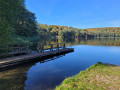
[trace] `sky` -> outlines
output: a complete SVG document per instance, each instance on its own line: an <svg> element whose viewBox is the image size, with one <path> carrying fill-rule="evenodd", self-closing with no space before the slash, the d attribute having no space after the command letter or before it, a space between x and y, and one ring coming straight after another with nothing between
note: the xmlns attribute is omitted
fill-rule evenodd
<svg viewBox="0 0 120 90"><path fill-rule="evenodd" d="M37 22L41 24L56 25L66 26L70 26L78 28L91 28L108 27L120 27L120 0L26 0L25 5L26 3L26 8L30 11L34 13L35 13L36 18Z"/></svg>

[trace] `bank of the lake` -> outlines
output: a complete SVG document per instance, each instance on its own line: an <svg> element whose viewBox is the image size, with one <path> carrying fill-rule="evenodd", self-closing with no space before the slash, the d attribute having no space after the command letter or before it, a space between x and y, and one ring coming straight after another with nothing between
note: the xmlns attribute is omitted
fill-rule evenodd
<svg viewBox="0 0 120 90"><path fill-rule="evenodd" d="M106 64L99 63L95 64L89 68L84 71L82 71L78 74L72 77L67 78L63 81L61 85L56 87L56 90L89 90L87 89L92 90L119 90L120 88L120 66L111 65L107 64Z"/></svg>

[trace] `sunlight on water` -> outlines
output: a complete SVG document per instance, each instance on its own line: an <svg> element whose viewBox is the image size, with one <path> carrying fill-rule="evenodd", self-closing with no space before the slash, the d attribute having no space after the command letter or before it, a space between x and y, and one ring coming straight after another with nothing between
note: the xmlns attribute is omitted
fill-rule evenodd
<svg viewBox="0 0 120 90"><path fill-rule="evenodd" d="M51 90L53 89L58 85L67 77L69 77L75 75L81 71L82 70L84 70L90 66L98 62L108 63L118 65L120 65L120 59L119 61L120 55L120 40L118 39L99 39L85 40L81 40L75 39L77 40L70 40L72 41L66 40L67 41L55 40L51 40L51 42L44 41L45 44L51 43L64 42L66 43L67 47L69 47L74 48L74 52L57 56L42 61L36 62L38 63L33 63L14 68L9 70L3 71L0 72L0 79L2 83L2 85L0 85L0 88L2 88L2 90L5 90L7 87L4 87L7 85L8 87L8 88L15 89L35 90ZM40 44L40 43L41 42L37 43ZM37 44L36 45L37 47Z"/></svg>

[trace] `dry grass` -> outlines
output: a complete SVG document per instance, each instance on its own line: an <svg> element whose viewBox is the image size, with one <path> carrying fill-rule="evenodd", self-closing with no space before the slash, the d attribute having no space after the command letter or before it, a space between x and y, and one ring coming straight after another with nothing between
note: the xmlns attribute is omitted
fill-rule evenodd
<svg viewBox="0 0 120 90"><path fill-rule="evenodd" d="M120 90L120 67L118 66L105 64L99 63L97 64L96 64L92 66L85 71L80 72L79 74L73 77L67 78L63 81L61 85L56 87L56 90Z"/></svg>

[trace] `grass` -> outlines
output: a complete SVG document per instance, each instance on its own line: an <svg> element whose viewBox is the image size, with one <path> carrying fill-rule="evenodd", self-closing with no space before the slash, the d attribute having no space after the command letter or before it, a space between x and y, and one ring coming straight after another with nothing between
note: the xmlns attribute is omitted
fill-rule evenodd
<svg viewBox="0 0 120 90"><path fill-rule="evenodd" d="M67 78L60 84L62 85L57 86L55 90L120 90L120 66L111 65L107 64L98 63L94 65L84 71L82 71L78 74L72 77Z"/></svg>

